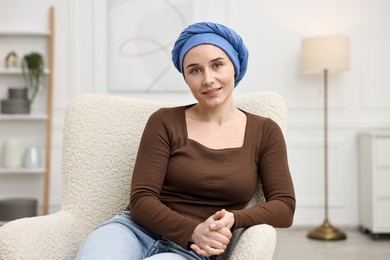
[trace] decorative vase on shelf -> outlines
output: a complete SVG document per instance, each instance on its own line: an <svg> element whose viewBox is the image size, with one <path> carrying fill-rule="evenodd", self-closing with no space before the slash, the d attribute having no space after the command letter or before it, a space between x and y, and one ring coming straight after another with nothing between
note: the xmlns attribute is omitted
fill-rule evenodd
<svg viewBox="0 0 390 260"><path fill-rule="evenodd" d="M30 106L28 98L28 89L26 88L21 88L13 87L8 89L8 99L1 100L1 113L4 114L26 114L30 113Z"/></svg>
<svg viewBox="0 0 390 260"><path fill-rule="evenodd" d="M6 168L16 168L21 166L21 153L20 144L18 140L12 138L5 141L3 147L3 167Z"/></svg>
<svg viewBox="0 0 390 260"><path fill-rule="evenodd" d="M33 146L29 147L27 147L24 152L22 166L26 168L38 168L39 166L39 151L37 147Z"/></svg>

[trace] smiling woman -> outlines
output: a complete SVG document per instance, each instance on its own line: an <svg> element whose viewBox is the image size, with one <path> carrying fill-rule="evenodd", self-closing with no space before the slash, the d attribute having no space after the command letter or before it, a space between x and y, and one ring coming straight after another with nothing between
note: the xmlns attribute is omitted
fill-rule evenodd
<svg viewBox="0 0 390 260"><path fill-rule="evenodd" d="M130 202L125 210L99 227L88 236L78 254L78 259L96 259L105 257L119 259L186 259L199 260L214 259L225 252L231 242L233 230L247 228L260 224L266 224L278 227L286 227L291 226L295 209L295 194L289 170L285 141L282 132L277 123L268 118L262 117L237 108L233 99L233 91L246 73L248 58L248 51L240 36L230 28L220 24L210 23L198 23L189 26L181 34L175 44L172 53L172 59L175 66L183 76L198 103L159 109L150 116L143 132L132 177ZM247 207L248 203L258 188L260 182L267 202Z"/></svg>

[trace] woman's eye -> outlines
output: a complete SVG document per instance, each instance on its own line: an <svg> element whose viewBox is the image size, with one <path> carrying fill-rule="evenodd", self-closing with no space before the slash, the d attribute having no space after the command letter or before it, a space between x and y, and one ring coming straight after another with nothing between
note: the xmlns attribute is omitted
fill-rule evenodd
<svg viewBox="0 0 390 260"><path fill-rule="evenodd" d="M215 63L214 66L214 68L219 68L223 65L220 63Z"/></svg>
<svg viewBox="0 0 390 260"><path fill-rule="evenodd" d="M191 69L190 73L192 74L196 74L200 72L200 69L198 68L195 68Z"/></svg>

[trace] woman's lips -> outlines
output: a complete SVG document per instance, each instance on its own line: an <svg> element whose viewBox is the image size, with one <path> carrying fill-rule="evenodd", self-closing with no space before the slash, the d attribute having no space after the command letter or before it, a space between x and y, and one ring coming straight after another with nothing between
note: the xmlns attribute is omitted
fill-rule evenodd
<svg viewBox="0 0 390 260"><path fill-rule="evenodd" d="M218 88L210 89L201 93L204 93L202 94L211 95L217 93L218 91L222 89L222 87Z"/></svg>

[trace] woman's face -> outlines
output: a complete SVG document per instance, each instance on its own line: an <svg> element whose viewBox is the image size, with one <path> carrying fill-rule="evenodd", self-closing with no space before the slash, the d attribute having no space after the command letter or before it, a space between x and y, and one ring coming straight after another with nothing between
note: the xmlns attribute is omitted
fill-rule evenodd
<svg viewBox="0 0 390 260"><path fill-rule="evenodd" d="M224 103L227 99L231 98L234 87L234 82L235 70L233 64L225 52L221 49L213 45L206 44L202 44L191 49L185 56L183 63L183 68L186 81L194 97L198 100L199 104L204 104L210 106L215 106Z"/></svg>

